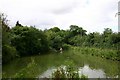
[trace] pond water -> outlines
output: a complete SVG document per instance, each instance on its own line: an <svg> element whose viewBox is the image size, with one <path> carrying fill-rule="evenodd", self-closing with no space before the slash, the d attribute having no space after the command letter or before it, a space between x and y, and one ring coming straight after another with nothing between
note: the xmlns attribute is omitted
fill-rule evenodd
<svg viewBox="0 0 120 80"><path fill-rule="evenodd" d="M38 78L46 77L50 77L50 76L54 70L55 70L62 65L64 68L65 66L65 65L73 63L73 65L77 66L79 69L79 73L82 74L87 75L89 79L90 78L97 78L114 77L118 77L119 72L118 65L119 62L110 60L108 60L98 57L82 54L76 53L76 54L72 52L66 52L62 54L59 54L53 53L49 54L29 57L20 58L13 61L5 65L3 65L2 70L3 74L3 78L15 78L17 73L18 76L17 77L32 78L40 77ZM22 75L23 76L19 76L21 73Z"/></svg>
<svg viewBox="0 0 120 80"><path fill-rule="evenodd" d="M109 78L110 77L106 76L105 72L101 69L92 69L88 66L90 65L85 64L87 65L84 65L84 67L80 67L78 72L79 72L80 75L83 74L87 76L89 78L107 78L105 77ZM50 68L44 72L38 77L40 78L51 78L53 72L57 70L55 67L52 67ZM63 68L67 66L59 66ZM116 78L119 76L114 77Z"/></svg>
<svg viewBox="0 0 120 80"><path fill-rule="evenodd" d="M79 72L82 74L86 75L87 76L89 77L87 78L105 78L106 77L105 72L101 69L92 69L88 66L90 65L84 65L84 67L80 68Z"/></svg>

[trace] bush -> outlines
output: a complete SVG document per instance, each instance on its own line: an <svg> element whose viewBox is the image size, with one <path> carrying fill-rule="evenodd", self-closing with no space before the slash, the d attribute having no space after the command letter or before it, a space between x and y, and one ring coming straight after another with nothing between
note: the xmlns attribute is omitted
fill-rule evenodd
<svg viewBox="0 0 120 80"><path fill-rule="evenodd" d="M87 80L88 79L87 76L86 76L82 74L80 75L78 71L79 70L74 67L73 67L68 66L64 68L60 67L55 71L52 73L52 78L55 80L57 80L61 78L65 79L65 80L69 78L72 80L76 79L74 80L81 80L79 79L83 80Z"/></svg>
<svg viewBox="0 0 120 80"><path fill-rule="evenodd" d="M62 44L63 50L68 50L70 47L71 46L67 44L63 44L63 46Z"/></svg>
<svg viewBox="0 0 120 80"><path fill-rule="evenodd" d="M12 28L11 32L13 36L12 35L12 39L11 42L13 46L15 46L20 55L21 56L25 56L37 54L46 52L47 50L48 52L48 43L46 37L42 31L37 29L33 27L21 26L17 26L13 28Z"/></svg>
<svg viewBox="0 0 120 80"><path fill-rule="evenodd" d="M6 63L11 60L17 56L18 56L17 53L16 49L13 47L9 45L3 45L2 48L2 62L5 63Z"/></svg>

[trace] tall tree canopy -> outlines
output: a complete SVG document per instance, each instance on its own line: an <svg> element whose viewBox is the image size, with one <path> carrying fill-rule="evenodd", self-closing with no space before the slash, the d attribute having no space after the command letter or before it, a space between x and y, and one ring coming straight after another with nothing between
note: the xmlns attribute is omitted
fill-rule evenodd
<svg viewBox="0 0 120 80"><path fill-rule="evenodd" d="M15 46L14 48L11 44L11 38L10 29L7 23L8 20L6 18L4 14L0 14L0 23L2 26L2 63L5 63L9 61L10 60L11 60L17 56L17 52L15 48Z"/></svg>
<svg viewBox="0 0 120 80"><path fill-rule="evenodd" d="M12 39L12 45L15 46L19 53L19 54L23 56L24 55L31 55L41 53L46 51L47 49L48 51L48 46L46 37L43 32L43 31L37 29L33 27L31 27L23 26L25 27L21 26L14 26L16 27L12 28L11 32L13 36Z"/></svg>

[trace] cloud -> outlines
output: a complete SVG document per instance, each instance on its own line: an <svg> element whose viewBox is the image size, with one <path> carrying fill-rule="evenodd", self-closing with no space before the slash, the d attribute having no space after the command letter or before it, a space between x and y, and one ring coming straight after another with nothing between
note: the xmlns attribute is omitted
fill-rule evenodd
<svg viewBox="0 0 120 80"><path fill-rule="evenodd" d="M24 25L34 25L38 28L43 29L52 27L57 26L62 29L68 29L70 25L72 25L74 24L82 27L88 31L89 32L97 31L101 32L105 29L104 28L108 27L113 29L113 31L117 31L117 29L118 23L117 18L114 17L118 7L118 0L0 0L0 11L8 15L8 19L10 20L10 25L13 26L14 26L16 21L18 20Z"/></svg>
<svg viewBox="0 0 120 80"><path fill-rule="evenodd" d="M75 9L79 7L83 7L86 3L86 0L82 1L84 0L79 1L81 0L64 0L64 3L58 4L57 7L55 6L57 8L53 8L51 11L52 13L57 14L63 14L70 13ZM59 5L61 6L58 6Z"/></svg>

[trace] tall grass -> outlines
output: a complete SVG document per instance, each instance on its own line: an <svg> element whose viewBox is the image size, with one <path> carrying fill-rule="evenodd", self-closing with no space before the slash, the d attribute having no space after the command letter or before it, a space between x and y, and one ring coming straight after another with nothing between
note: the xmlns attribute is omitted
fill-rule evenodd
<svg viewBox="0 0 120 80"><path fill-rule="evenodd" d="M119 58L118 51L117 50L107 49L96 48L84 47L71 47L71 49L82 54L86 54L94 56L96 56L108 59L113 60L120 61L120 56Z"/></svg>

